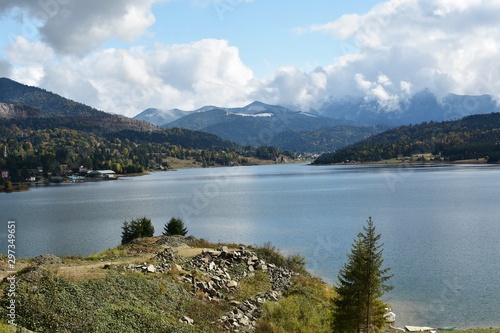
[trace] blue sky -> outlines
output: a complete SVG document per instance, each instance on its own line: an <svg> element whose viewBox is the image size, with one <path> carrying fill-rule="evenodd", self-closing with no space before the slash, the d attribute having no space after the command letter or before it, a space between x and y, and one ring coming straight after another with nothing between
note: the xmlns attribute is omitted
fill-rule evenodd
<svg viewBox="0 0 500 333"><path fill-rule="evenodd" d="M380 1L355 1L357 2L318 0L313 2L303 1L292 2L283 0L246 2L233 0L219 3L197 5L187 1L174 1L158 4L153 7L157 20L150 30L153 34L146 42L162 41L169 44L189 43L206 38L225 39L239 48L241 58L254 72L257 77L264 78L272 73L278 67L288 65L310 70L319 65L324 66L329 64L342 53L341 45L326 33L308 34L301 34L294 32L296 28L325 23L332 21L346 13L364 13Z"/></svg>
<svg viewBox="0 0 500 333"><path fill-rule="evenodd" d="M500 98L500 24L500 0L367 0L361 1L207 0L85 0L2 0L0 5L0 75L26 84L38 86L105 111L132 116L149 107L192 110L207 105L242 106L256 100L271 104L279 104L303 110L318 109L331 100L353 95L376 101L387 112L395 111L414 94L428 87L440 98L449 93L477 95L488 94Z"/></svg>

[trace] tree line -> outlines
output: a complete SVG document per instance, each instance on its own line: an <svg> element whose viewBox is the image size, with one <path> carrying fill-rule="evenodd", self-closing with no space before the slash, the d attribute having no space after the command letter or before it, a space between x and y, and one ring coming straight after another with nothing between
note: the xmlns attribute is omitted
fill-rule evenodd
<svg viewBox="0 0 500 333"><path fill-rule="evenodd" d="M130 130L101 134L62 127L44 128L47 119L42 119L42 125L35 121L31 121L40 125L31 127L18 120L6 120L0 121L0 162L0 170L8 170L12 181L23 181L32 176L41 176L46 177L64 175L72 165L81 165L88 169L108 169L120 173L139 173L152 168L169 168L166 158L192 159L206 167L218 165L227 166L245 164L248 157L270 159L278 156L282 151L273 147L245 148L207 133L180 129L171 129L154 132L142 132Z"/></svg>
<svg viewBox="0 0 500 333"><path fill-rule="evenodd" d="M441 122L427 122L417 125L402 126L368 138L355 144L336 151L321 155L314 163L321 164L352 162L371 162L421 154L432 154L441 160L450 161L485 158L491 163L497 163L500 159L500 113L491 113L493 114L469 116L457 121Z"/></svg>

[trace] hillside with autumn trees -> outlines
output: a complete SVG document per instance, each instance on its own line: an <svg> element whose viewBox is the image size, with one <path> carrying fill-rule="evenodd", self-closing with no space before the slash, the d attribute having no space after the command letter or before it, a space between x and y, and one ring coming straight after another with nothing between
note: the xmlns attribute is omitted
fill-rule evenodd
<svg viewBox="0 0 500 333"><path fill-rule="evenodd" d="M29 87L8 79L0 79L0 171L8 171L8 179L18 182L33 178L48 178L52 176L67 176L74 165L81 166L85 169L113 170L117 173L141 173L148 169L169 169L168 158L191 160L197 165L204 166L247 164L250 157L269 159L279 156L281 152L273 147L242 147L232 142L204 132L175 128L163 129L145 122L103 112L35 87Z"/></svg>
<svg viewBox="0 0 500 333"><path fill-rule="evenodd" d="M484 159L489 163L496 163L500 161L500 113L492 113L490 114L468 116L459 120L444 122L426 122L416 125L402 126L370 137L357 143L333 152L323 154L315 160L314 164L348 163L359 162L375 162L397 158L404 159L415 155L432 154L433 160L455 162L453 161L466 160Z"/></svg>

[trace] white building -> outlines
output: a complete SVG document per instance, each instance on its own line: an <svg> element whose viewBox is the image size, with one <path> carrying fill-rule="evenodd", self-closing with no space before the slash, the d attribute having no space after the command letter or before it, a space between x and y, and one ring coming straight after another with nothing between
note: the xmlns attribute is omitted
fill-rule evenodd
<svg viewBox="0 0 500 333"><path fill-rule="evenodd" d="M91 178L95 178L112 179L116 179L116 173L112 170L92 170L87 173L87 176Z"/></svg>

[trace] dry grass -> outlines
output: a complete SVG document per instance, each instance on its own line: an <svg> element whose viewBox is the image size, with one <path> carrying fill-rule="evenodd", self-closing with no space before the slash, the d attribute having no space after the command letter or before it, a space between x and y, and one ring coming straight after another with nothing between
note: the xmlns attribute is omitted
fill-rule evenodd
<svg viewBox="0 0 500 333"><path fill-rule="evenodd" d="M47 268L52 271L55 275L66 278L70 281L75 281L95 279L104 278L108 275L108 271L104 269L104 265L108 264L117 265L126 265L132 263L140 263L149 262L154 254L148 253L141 256L122 258L106 261L104 260L97 263L94 261L84 261L66 264L53 265Z"/></svg>
<svg viewBox="0 0 500 333"><path fill-rule="evenodd" d="M202 253L203 249L204 248L180 248L176 249L174 248L179 255L185 258L190 258Z"/></svg>
<svg viewBox="0 0 500 333"><path fill-rule="evenodd" d="M143 238L138 242L103 251L85 258L77 257L67 257L63 259L63 263L55 264L48 264L42 265L57 276L64 277L71 281L77 281L104 278L108 275L108 270L104 269L104 265L108 264L113 265L127 265L133 263L152 263L155 255L166 247L166 245L157 245L156 242L159 238L154 237L150 238ZM18 272L34 264L31 259L19 259L16 263L15 270L9 270L5 260L0 266L0 280L10 275ZM202 252L203 248L173 248L181 257L190 258Z"/></svg>
<svg viewBox="0 0 500 333"><path fill-rule="evenodd" d="M173 157L168 157L164 160L168 163L170 169L192 168L197 168L201 167L201 164L192 159L181 160Z"/></svg>

